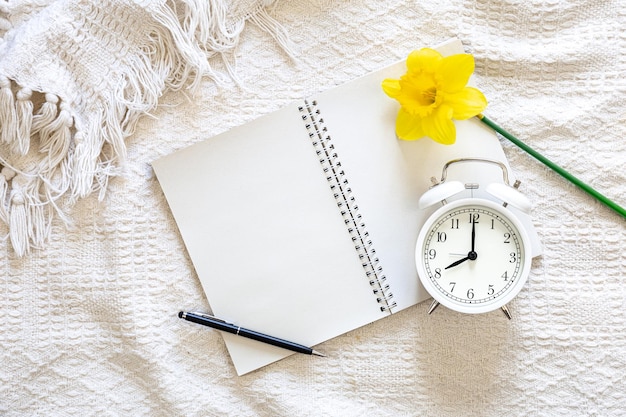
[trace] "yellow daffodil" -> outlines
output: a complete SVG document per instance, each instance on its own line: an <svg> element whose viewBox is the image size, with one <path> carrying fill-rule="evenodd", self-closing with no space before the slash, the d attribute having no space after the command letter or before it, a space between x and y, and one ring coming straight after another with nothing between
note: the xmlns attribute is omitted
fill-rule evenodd
<svg viewBox="0 0 626 417"><path fill-rule="evenodd" d="M456 129L452 119L463 120L477 115L485 109L487 102L483 94L479 90L465 86L474 70L474 60L471 54L460 54L444 57L436 50L424 48L413 52L407 58L407 72L399 79L385 79L381 85L385 93L399 102L401 107L396 120L396 133L399 138L405 140L416 140L426 136L442 144L453 144L456 139Z"/></svg>

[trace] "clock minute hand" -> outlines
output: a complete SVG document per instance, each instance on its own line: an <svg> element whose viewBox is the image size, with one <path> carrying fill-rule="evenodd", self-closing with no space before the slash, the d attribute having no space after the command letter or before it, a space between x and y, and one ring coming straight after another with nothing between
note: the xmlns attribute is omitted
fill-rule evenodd
<svg viewBox="0 0 626 417"><path fill-rule="evenodd" d="M476 235L475 230L475 226L476 222L472 222L472 226L471 241L471 252L475 252L475 239Z"/></svg>
<svg viewBox="0 0 626 417"><path fill-rule="evenodd" d="M475 251L475 239L476 235L475 231L475 227L476 221L472 222L471 243L471 249L467 256L454 262L448 266L443 269L448 269L456 266L468 260L473 260L477 259L477 254Z"/></svg>

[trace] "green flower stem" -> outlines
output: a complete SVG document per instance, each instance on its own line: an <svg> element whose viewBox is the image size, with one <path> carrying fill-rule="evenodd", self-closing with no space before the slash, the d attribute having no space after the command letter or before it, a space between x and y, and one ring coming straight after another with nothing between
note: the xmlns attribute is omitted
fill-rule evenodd
<svg viewBox="0 0 626 417"><path fill-rule="evenodd" d="M562 176L566 179L586 192L625 218L626 218L626 209L625 209L596 190L545 157L518 139L488 118L480 113L477 117L485 124L535 158Z"/></svg>

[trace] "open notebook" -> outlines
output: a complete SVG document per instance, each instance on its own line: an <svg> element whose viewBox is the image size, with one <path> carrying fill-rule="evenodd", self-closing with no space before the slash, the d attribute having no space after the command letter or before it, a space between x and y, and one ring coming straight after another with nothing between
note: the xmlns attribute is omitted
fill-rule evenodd
<svg viewBox="0 0 626 417"><path fill-rule="evenodd" d="M411 306L429 297L420 285L414 262L415 241L424 215L417 208L418 199L430 184L430 176L440 176L443 163L458 157L486 157L507 163L496 135L477 120L457 122L457 143L452 146L439 145L428 139L412 142L397 141L394 128L398 105L383 93L380 82L387 77L397 78L405 72L404 61L299 102L153 162L153 166L179 228L214 315L247 328L306 345L312 346ZM285 350L229 334L222 335L238 374L244 374L292 354ZM453 40L437 48L444 54L463 53L461 42Z"/></svg>

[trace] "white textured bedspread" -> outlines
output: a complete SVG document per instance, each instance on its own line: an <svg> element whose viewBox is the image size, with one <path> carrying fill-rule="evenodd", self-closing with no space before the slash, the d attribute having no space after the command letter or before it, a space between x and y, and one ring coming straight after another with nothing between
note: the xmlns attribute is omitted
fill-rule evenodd
<svg viewBox="0 0 626 417"><path fill-rule="evenodd" d="M48 245L18 258L7 241L0 250L0 416L613 416L626 415L626 220L505 140L501 143L524 192L532 201L532 215L544 247L543 256L534 260L529 282L510 306L514 318L509 321L499 312L468 316L441 307L429 317L427 302L317 346L327 358L296 355L238 378L219 332L181 321L176 315L180 309L208 311L209 307L150 164L157 158L258 117L299 99L335 86L406 57L411 50L459 37L476 61L474 81L490 102L485 113L538 151L622 205L626 205L626 8L625 0L379 1L283 0L267 10L288 32L293 60L267 32L248 23L236 50L235 82L204 79L197 95L190 99L182 92L164 93L151 117L142 117L126 142L128 155L122 176L111 179L102 202L94 195L78 201L69 213L74 223L67 228L56 218Z"/></svg>

